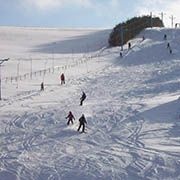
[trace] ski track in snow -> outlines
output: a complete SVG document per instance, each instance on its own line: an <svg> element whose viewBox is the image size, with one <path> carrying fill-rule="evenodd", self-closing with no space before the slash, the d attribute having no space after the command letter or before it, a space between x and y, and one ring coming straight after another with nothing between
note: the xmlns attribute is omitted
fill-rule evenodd
<svg viewBox="0 0 180 180"><path fill-rule="evenodd" d="M84 76L77 79L72 79L70 84L52 90L50 86L44 92L34 91L30 91L3 102L1 108L8 107L10 109L1 114L0 149L0 180L13 180L17 179L24 180L71 180L87 180L122 180L142 180L146 179L150 180L161 179L180 179L180 155L178 151L164 150L155 146L146 145L146 139L148 135L155 140L161 138L162 141L168 138L179 146L179 130L175 137L171 137L169 126L173 127L178 122L172 121L166 127L156 126L156 122L151 122L146 115L146 100L152 99L157 95L165 94L168 92L178 93L173 88L170 81L168 85L163 83L164 73L159 70L163 70L167 73L176 72L179 66L179 61L173 61L170 63L156 63L131 66L124 65L119 61L117 52L109 49L103 51L104 55L98 58L99 63L104 58L113 57L113 62L106 65L100 70L91 71ZM33 103L36 98L40 98L44 95L56 95L62 88L65 92L68 89L69 96L62 97L57 97L56 104ZM87 133L80 134L77 132L78 122L81 113L84 113L87 118ZM79 99L76 98L80 91L79 83L87 94L87 98L83 106L79 106ZM67 127L65 118L70 108L75 115L76 119L73 124ZM23 108L21 111L11 110L14 104ZM157 83L153 86L154 81L163 82L158 87ZM127 58L133 51L126 53ZM157 127L157 131L152 129ZM79 86L75 89L72 87Z"/></svg>

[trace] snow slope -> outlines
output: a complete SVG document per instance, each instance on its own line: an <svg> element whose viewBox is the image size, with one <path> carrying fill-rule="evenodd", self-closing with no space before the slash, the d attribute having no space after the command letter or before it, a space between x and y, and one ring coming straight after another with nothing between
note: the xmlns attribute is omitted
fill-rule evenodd
<svg viewBox="0 0 180 180"><path fill-rule="evenodd" d="M95 47L92 39L97 42L97 37L105 45L104 31L97 31L98 36L89 36L83 31L71 32L71 37L62 35L62 39L58 41L54 35L54 41L49 37L43 38L44 29L29 31L29 38L37 36L30 46L31 57L45 57L49 60L42 63L36 63L36 70L46 68L48 64L62 67L51 72L11 82L2 80L2 94L3 98L0 104L0 180L51 180L131 180L162 179L173 180L180 179L180 123L179 110L180 102L179 98L180 50L178 44L180 40L180 29L153 28L147 29L131 41L132 49L128 50L126 44L124 47L123 58L119 57L120 47L103 49L96 44ZM53 42L57 42L58 46L63 48L53 53L59 58L68 58L56 64L51 64L52 59L48 59L53 54L46 48ZM84 113L88 123L86 129L87 133L77 133L78 119ZM24 28L18 30L19 37L6 33L6 39L15 39L14 43L22 41ZM71 109L76 119L73 125L67 126L65 117ZM83 106L79 106L79 99L82 91L86 91L87 97ZM60 85L58 77L64 71L66 79L66 85ZM24 48L20 49L24 57L28 59L27 49L28 45L24 41ZM89 49L79 47L79 39L84 39L85 44L90 44ZM13 61L8 61L2 68L3 72L12 66ZM12 54L12 57L21 58L17 47ZM73 44L78 44L74 52L66 50ZM45 82L45 92L39 91L41 81ZM167 42L170 42L173 51L171 55L167 48ZM25 68L29 69L29 62L24 60ZM11 71L7 71L2 75L11 76ZM63 46L64 42L63 38L68 38L67 45ZM168 39L164 42L163 37L166 32ZM8 41L6 46L1 45L1 49L8 47ZM6 27L7 32L12 30ZM143 34L146 39L142 41ZM84 37L75 37L80 35ZM3 27L0 31L3 32Z"/></svg>

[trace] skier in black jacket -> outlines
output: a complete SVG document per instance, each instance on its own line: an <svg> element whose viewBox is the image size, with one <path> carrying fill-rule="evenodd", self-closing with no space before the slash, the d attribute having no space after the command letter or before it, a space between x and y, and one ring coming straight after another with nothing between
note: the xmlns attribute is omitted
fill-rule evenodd
<svg viewBox="0 0 180 180"><path fill-rule="evenodd" d="M80 106L84 105L83 104L83 102L86 98L86 95L83 91L83 93L80 99Z"/></svg>
<svg viewBox="0 0 180 180"><path fill-rule="evenodd" d="M41 91L44 91L44 83L42 81L41 86Z"/></svg>
<svg viewBox="0 0 180 180"><path fill-rule="evenodd" d="M87 124L87 122L84 115L83 113L79 120L79 126L77 131L79 131L82 125L82 133L85 132L85 124Z"/></svg>

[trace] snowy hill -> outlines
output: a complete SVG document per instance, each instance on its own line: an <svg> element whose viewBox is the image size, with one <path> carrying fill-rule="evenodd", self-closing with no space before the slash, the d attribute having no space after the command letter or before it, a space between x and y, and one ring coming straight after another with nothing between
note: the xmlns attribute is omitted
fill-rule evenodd
<svg viewBox="0 0 180 180"><path fill-rule="evenodd" d="M107 45L108 41L108 37L111 30L91 29L71 29L45 28L11 27L0 27L0 36L1 44L0 49L1 53L1 57L7 56L11 58L26 58L25 56L36 56L40 57L44 54L63 54L80 53L96 51Z"/></svg>
<svg viewBox="0 0 180 180"><path fill-rule="evenodd" d="M180 114L179 110L180 102L179 98L180 88L179 84L180 66L180 29L172 29L160 28L147 29L136 38L131 40L132 47L129 51L124 45L123 58L119 58L120 47L112 48L106 48L106 38L109 32L108 30L90 32L70 30L71 37L66 30L61 34L50 32L43 29L33 30L28 30L28 36L24 37L25 28L16 29L18 33L7 27L4 29L0 28L0 39L5 41L1 46L2 55L12 58L2 66L2 100L0 104L0 180L14 180L18 179L39 180L51 179L56 180L144 180L148 179L155 180L163 179L173 180L180 179ZM86 133L78 133L77 129L79 124L78 120L83 113L87 121ZM74 124L67 125L66 117L71 110L75 117ZM66 85L60 85L59 78L60 73L65 73ZM86 92L87 97L84 102L83 106L79 106L82 91ZM41 93L39 84L43 81L46 89ZM8 47L13 47L12 53L8 56ZM171 55L167 46L168 41L172 49ZM33 41L27 42L27 37L33 37ZM163 39L164 34L167 34L167 40ZM144 42L141 37L145 36ZM96 44L97 41L102 45ZM54 47L51 53L52 46Z"/></svg>

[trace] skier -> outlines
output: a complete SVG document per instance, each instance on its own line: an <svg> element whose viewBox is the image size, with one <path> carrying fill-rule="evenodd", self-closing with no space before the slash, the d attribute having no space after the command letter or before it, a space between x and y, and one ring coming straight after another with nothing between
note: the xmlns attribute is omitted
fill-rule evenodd
<svg viewBox="0 0 180 180"><path fill-rule="evenodd" d="M129 41L128 45L128 49L131 49L131 43Z"/></svg>
<svg viewBox="0 0 180 180"><path fill-rule="evenodd" d="M167 48L170 48L170 43L168 41L167 46Z"/></svg>
<svg viewBox="0 0 180 180"><path fill-rule="evenodd" d="M121 51L120 54L121 59L123 56Z"/></svg>
<svg viewBox="0 0 180 180"><path fill-rule="evenodd" d="M69 125L71 121L72 125L73 123L73 118L75 121L75 118L71 111L69 111L69 113L67 117L65 118L68 119L67 125Z"/></svg>
<svg viewBox="0 0 180 180"><path fill-rule="evenodd" d="M169 48L169 53L172 54L172 50L173 49Z"/></svg>
<svg viewBox="0 0 180 180"><path fill-rule="evenodd" d="M42 81L41 85L41 89L39 90L44 91L44 83Z"/></svg>
<svg viewBox="0 0 180 180"><path fill-rule="evenodd" d="M61 85L64 84L65 84L65 77L63 72L60 77L61 81Z"/></svg>
<svg viewBox="0 0 180 180"><path fill-rule="evenodd" d="M86 98L86 95L83 91L83 93L80 99L80 106L84 105L83 104L83 102Z"/></svg>
<svg viewBox="0 0 180 180"><path fill-rule="evenodd" d="M168 35L164 34L164 40L167 40L167 36Z"/></svg>
<svg viewBox="0 0 180 180"><path fill-rule="evenodd" d="M82 125L82 133L85 132L85 124L87 124L87 122L83 113L82 115L79 119L79 126L77 131L79 131Z"/></svg>

